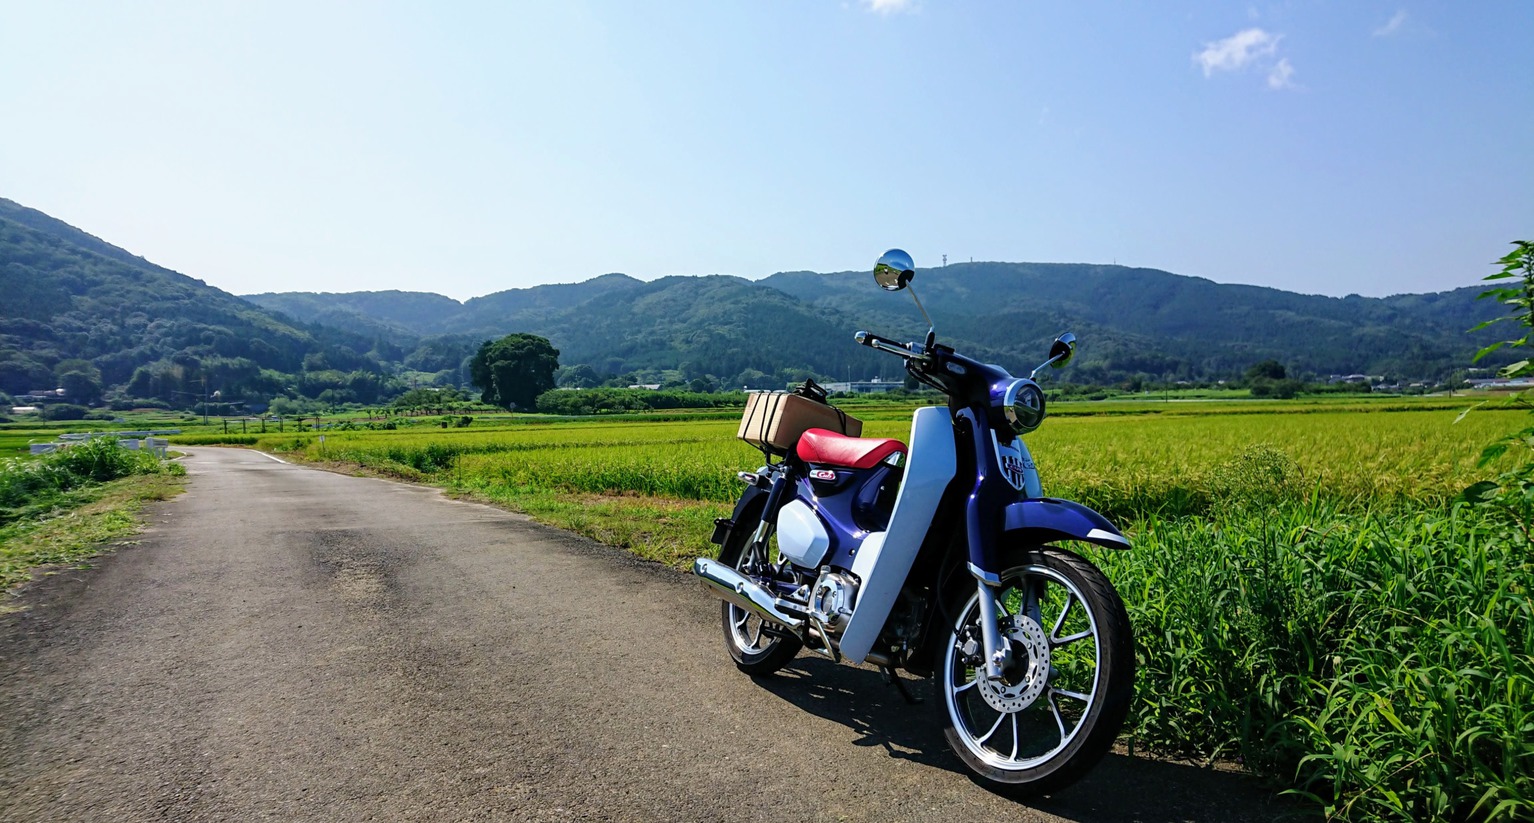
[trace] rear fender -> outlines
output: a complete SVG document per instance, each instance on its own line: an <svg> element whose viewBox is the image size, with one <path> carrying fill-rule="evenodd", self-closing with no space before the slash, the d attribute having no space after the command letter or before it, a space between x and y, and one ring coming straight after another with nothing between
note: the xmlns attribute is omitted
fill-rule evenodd
<svg viewBox="0 0 1534 823"><path fill-rule="evenodd" d="M1003 533L1007 538L1020 540L1027 545L1038 545L1063 540L1082 541L1113 549L1128 549L1131 545L1122 532L1103 516L1090 508L1071 501L1051 498L1031 498L1009 504L1004 511Z"/></svg>
<svg viewBox="0 0 1534 823"><path fill-rule="evenodd" d="M721 518L714 521L715 529L709 541L722 547L726 545L732 533L739 529L749 533L756 529L762 516L761 507L765 504L770 488L765 488L760 482L747 487L738 501L730 518Z"/></svg>

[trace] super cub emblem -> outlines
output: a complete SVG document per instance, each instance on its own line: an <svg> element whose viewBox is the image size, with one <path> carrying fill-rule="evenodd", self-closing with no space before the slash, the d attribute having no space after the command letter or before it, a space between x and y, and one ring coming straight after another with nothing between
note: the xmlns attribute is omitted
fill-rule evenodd
<svg viewBox="0 0 1534 823"><path fill-rule="evenodd" d="M1027 469L1031 468L1025 460L1020 450L1011 444L1004 445L997 441L996 446L998 461L1003 475L1014 488L1020 491L1025 490Z"/></svg>

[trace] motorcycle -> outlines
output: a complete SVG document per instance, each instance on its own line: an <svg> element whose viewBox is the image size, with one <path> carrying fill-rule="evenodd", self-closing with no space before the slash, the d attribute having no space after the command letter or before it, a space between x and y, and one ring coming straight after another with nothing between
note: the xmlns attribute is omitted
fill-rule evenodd
<svg viewBox="0 0 1534 823"><path fill-rule="evenodd" d="M1043 496L1038 470L1022 438L1045 420L1045 395L1034 379L1044 367L1062 368L1074 355L1075 335L1056 338L1045 361L1024 379L965 356L936 340L935 327L911 285L916 269L909 255L895 248L880 257L873 274L886 291L909 290L929 328L923 343L901 343L860 330L856 342L902 358L910 376L948 396L948 404L915 410L909 441L844 436L826 428L808 428L791 441L762 446L768 462L756 471L739 473L746 486L730 517L716 521L712 541L720 546L718 559L697 558L692 571L720 599L725 644L738 669L752 676L768 676L807 650L843 663L875 665L910 703L920 703L895 670L934 679L934 701L948 744L978 782L995 791L1014 796L1053 792L1083 777L1112 746L1130 707L1135 663L1130 624L1121 598L1104 574L1083 557L1052 544L1067 540L1126 550L1130 542L1104 516L1078 503Z"/></svg>

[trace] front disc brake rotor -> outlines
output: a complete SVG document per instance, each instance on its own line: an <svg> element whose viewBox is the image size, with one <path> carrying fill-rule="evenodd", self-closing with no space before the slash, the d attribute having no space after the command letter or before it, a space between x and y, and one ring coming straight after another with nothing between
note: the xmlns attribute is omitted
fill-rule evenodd
<svg viewBox="0 0 1534 823"><path fill-rule="evenodd" d="M1015 665L1021 676L1012 685L1003 680L993 680L984 676L983 672L977 672L981 694L986 703L998 712L1009 713L1020 711L1031 705L1043 692L1047 684L1050 667L1049 643L1045 632L1040 624L1025 614L1017 614L1003 620L1000 627L1003 634L1011 643Z"/></svg>

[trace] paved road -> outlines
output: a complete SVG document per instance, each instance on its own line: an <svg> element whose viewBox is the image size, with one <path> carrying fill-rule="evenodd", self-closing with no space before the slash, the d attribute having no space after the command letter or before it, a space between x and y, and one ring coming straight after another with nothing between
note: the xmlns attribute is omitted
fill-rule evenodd
<svg viewBox="0 0 1534 823"><path fill-rule="evenodd" d="M249 450L194 449L188 458L190 491L156 508L141 541L90 570L55 575L26 592L29 610L0 619L0 820L688 820L1268 820L1276 813L1249 782L1199 769L1111 756L1088 780L1054 798L1018 805L969 783L946 751L927 707L908 707L875 673L804 656L784 674L759 683L737 673L723 652L716 606L689 578L490 507L446 500L434 490L301 468Z"/></svg>

